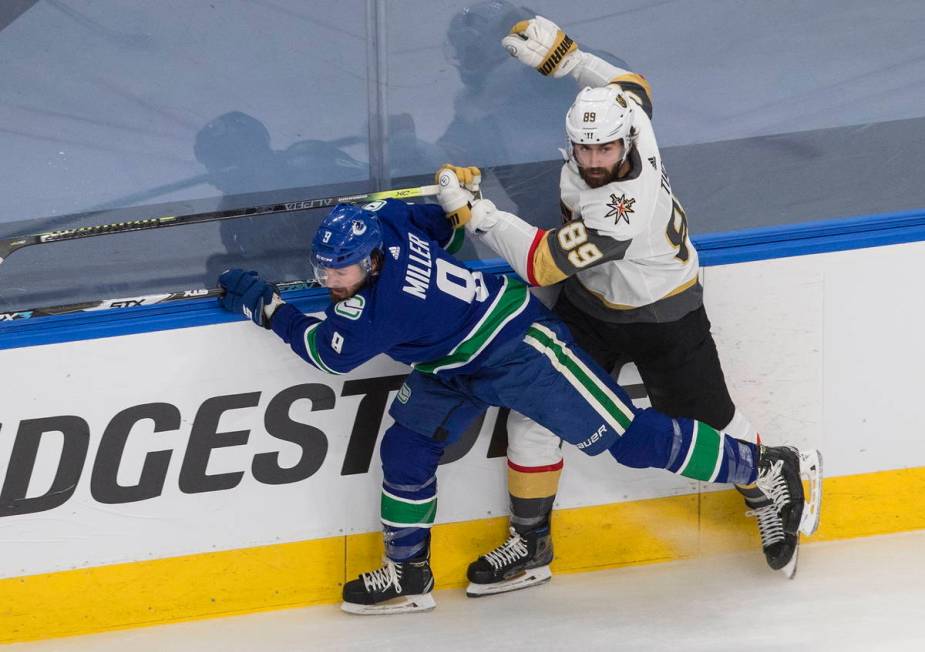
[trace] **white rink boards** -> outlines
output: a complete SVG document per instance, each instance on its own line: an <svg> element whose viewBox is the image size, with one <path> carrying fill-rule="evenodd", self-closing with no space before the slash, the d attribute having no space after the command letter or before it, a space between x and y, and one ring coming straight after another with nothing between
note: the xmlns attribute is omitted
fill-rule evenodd
<svg viewBox="0 0 925 652"><path fill-rule="evenodd" d="M244 321L2 350L0 368L16 369L16 382L5 387L0 428L0 461L6 510L0 520L0 598L18 609L0 613L0 643L335 601L340 583L376 563L380 551L378 438L391 421L384 411L407 368L380 357L345 376L325 376L300 361L272 334ZM818 541L925 528L925 506L904 496L925 491L925 446L917 414L925 352L918 336L925 310L918 298L918 279L925 275L925 242L901 244L708 267L703 270L706 303L732 395L768 442L820 448L824 452L827 490ZM621 468L606 455L590 459L569 446L556 509L557 572L676 560L755 548L757 537L736 495L662 472ZM439 472L440 496L434 551L438 586L460 586L468 560L503 535L507 500L502 452L491 453L497 410L491 410L474 438Z"/></svg>

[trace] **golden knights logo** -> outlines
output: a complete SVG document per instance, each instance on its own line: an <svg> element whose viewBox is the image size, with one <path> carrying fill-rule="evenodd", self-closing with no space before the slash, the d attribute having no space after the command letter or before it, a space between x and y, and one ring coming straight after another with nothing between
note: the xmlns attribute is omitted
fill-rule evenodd
<svg viewBox="0 0 925 652"><path fill-rule="evenodd" d="M611 196L611 200L606 206L611 209L604 217L615 217L615 224L619 224L620 220L624 219L628 226L630 223L629 214L634 213L633 206L636 201L636 198L627 198L624 193L618 198L614 192Z"/></svg>

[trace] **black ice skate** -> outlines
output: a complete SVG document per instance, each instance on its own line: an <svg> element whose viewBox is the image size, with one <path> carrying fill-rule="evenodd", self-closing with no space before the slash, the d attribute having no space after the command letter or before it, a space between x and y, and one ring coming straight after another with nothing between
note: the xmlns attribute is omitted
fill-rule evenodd
<svg viewBox="0 0 925 652"><path fill-rule="evenodd" d="M342 609L349 613L364 615L387 614L429 610L435 608L435 602L431 594L434 586L434 582L428 558L416 561L396 562L386 558L384 566L378 570L362 574L356 579L346 583L344 587Z"/></svg>
<svg viewBox="0 0 925 652"><path fill-rule="evenodd" d="M468 597L476 597L512 591L547 582L552 578L549 566L553 558L553 549L551 535L548 527L533 530L522 535L511 526L509 538L501 545L469 565L467 575L470 582L466 592Z"/></svg>
<svg viewBox="0 0 925 652"><path fill-rule="evenodd" d="M738 488L745 497L746 505L752 508L745 514L757 518L763 548L768 565L774 570L780 571L789 579L793 578L797 569L800 534L811 535L817 529L820 515L822 466L820 453L816 450L802 452L792 447L759 447L758 477L754 486ZM803 480L807 481L809 489L809 498L804 495Z"/></svg>
<svg viewBox="0 0 925 652"><path fill-rule="evenodd" d="M745 516L756 517L763 550L768 565L772 570L781 571L787 578L792 578L796 572L798 548L799 541L796 535L785 533L783 527L782 520L772 500L766 496L755 484L747 487L740 486L736 487L745 498L746 505L749 509Z"/></svg>

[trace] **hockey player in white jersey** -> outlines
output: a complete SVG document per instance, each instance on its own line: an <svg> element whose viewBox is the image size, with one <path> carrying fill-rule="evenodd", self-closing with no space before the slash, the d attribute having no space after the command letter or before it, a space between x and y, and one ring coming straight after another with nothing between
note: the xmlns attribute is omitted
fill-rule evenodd
<svg viewBox="0 0 925 652"><path fill-rule="evenodd" d="M758 440L757 433L729 396L702 300L697 252L689 240L686 213L673 193L651 124L652 94L647 79L583 51L552 22L540 16L516 24L502 42L511 55L549 77L573 76L584 86L566 116L567 158L560 175L562 226L545 232L512 214L498 210L490 200L470 200L463 187L456 198L443 192L444 209L451 213L457 203L471 202L469 230L506 259L523 279L538 287L564 282L554 311L566 322L579 344L607 370L630 358L637 366L654 407L669 414L696 418L750 441ZM513 412L509 420L508 472L512 514L511 535L506 542L469 565L469 596L516 590L548 579L552 550L549 520L563 463L557 440L548 431ZM755 486L737 485L758 525L768 566L792 578L795 573L800 530L782 522L769 499ZM818 523L821 465L816 467L806 509L816 520L801 532L810 535ZM458 185L452 177L445 184ZM452 166L437 173L453 172Z"/></svg>

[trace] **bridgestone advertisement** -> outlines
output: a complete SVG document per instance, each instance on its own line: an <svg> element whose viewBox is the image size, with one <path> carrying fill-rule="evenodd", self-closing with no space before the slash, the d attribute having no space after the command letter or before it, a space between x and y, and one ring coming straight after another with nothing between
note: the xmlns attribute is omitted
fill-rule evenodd
<svg viewBox="0 0 925 652"><path fill-rule="evenodd" d="M386 411L408 369L381 356L344 376L325 375L301 361L273 334L246 321L0 351L4 379L0 408L0 536L4 542L0 578L117 563L377 531L381 474L377 445L391 421ZM914 433L920 383L915 375L925 362L918 340L925 310L915 297L914 280L924 274L925 244L909 244L706 268L704 272L705 299L731 394L767 442L817 447L825 452L827 477L925 465L925 445ZM507 515L505 413L491 408L446 454L439 472L438 524ZM619 467L608 454L590 459L569 445L556 508L562 509L713 490L678 476ZM619 381L640 397L639 379L632 367L625 367Z"/></svg>

